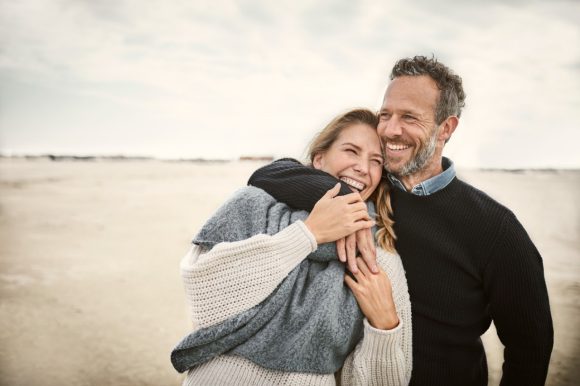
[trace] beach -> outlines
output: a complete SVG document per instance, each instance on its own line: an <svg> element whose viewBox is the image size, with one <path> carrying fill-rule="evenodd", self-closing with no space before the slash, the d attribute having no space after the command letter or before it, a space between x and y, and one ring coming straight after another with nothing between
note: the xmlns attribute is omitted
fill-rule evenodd
<svg viewBox="0 0 580 386"><path fill-rule="evenodd" d="M218 206L238 188L244 186L248 178L264 162L174 162L151 160L52 161L45 159L2 158L0 164L0 385L29 385L179 385L184 377L172 368L169 358L170 350L190 329L183 287L180 280L178 265L196 231ZM458 170L459 176L510 208L522 223L542 255L554 322L555 340L547 384L553 386L576 385L580 376L580 209L580 171L548 170L528 171ZM498 385L501 374L502 348L492 327L484 337L490 370L490 385Z"/></svg>

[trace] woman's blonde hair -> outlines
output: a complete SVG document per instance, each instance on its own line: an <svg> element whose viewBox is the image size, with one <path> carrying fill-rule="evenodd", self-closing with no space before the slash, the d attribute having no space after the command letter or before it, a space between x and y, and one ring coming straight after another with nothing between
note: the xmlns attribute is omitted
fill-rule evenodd
<svg viewBox="0 0 580 386"><path fill-rule="evenodd" d="M349 111L334 118L322 131L317 134L311 142L308 149L308 156L311 167L316 155L326 152L337 139L344 129L355 124L366 124L376 129L378 124L378 118L377 114L367 109L355 109ZM388 251L395 252L394 242L396 238L393 227L394 223L392 217L393 213L391 204L390 191L390 186L385 178L382 178L378 186L370 197L375 203L377 214L376 222L378 229L376 236L379 246Z"/></svg>

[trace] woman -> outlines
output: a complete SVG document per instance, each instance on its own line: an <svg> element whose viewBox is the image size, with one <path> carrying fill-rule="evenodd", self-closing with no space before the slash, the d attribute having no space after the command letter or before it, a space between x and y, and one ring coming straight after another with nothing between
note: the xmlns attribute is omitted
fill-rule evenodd
<svg viewBox="0 0 580 386"><path fill-rule="evenodd" d="M221 209L226 216L243 205L251 217L267 206L267 216L281 208L284 213L275 220L286 219L291 225L281 227L276 233L255 235L244 233L245 226L254 228L255 216L249 224L246 219L224 218L203 229L196 238L197 242L181 262L181 269L196 331L204 331L222 323L233 321L271 299L293 276L298 278L307 258L323 248L322 244L332 242L371 225L363 200L369 199L380 182L383 162L380 143L376 133L376 115L367 110L353 110L334 119L314 140L310 149L310 159L313 168L331 175L347 184L356 193L334 199L339 190L338 185L319 201L309 216L302 221L285 214L288 208L279 204L256 204L264 193L253 187L244 188L237 196L253 198L230 201ZM327 348L314 347L314 352L298 350L295 358L298 365L284 363L280 366L254 359L252 350L231 350L189 370L183 385L206 384L291 384L334 385L337 381L343 385L372 383L390 385L407 384L410 378L411 364L411 330L410 307L404 273L400 260L392 251L392 233L387 222L383 222L378 237L377 261L380 267L379 274L372 274L362 260L358 261L358 273L344 277L364 315L364 336L340 364L342 368L336 375L307 366L327 353ZM341 315L321 313L314 324L317 334L324 334L334 318L340 319ZM318 299L321 309L327 308L333 297L324 299L324 292ZM221 234L224 229L243 232L230 239ZM379 213L386 211L388 201L378 202ZM307 272L308 281L316 282L320 277ZM338 284L326 282L330 294ZM330 270L339 264L335 261L326 262ZM212 238L213 244L204 244L207 238ZM270 228L271 218L264 222ZM382 201L388 195L380 194ZM338 329L329 334L332 338Z"/></svg>

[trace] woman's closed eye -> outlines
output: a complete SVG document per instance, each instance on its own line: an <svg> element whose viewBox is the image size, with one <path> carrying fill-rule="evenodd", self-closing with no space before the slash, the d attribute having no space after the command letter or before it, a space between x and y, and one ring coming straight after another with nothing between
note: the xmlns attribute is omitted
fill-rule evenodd
<svg viewBox="0 0 580 386"><path fill-rule="evenodd" d="M345 148L345 151L352 154L356 154L355 155L359 153L354 149L352 148Z"/></svg>
<svg viewBox="0 0 580 386"><path fill-rule="evenodd" d="M384 160L382 159L376 158L371 160L371 162L374 164L382 166L384 162Z"/></svg>

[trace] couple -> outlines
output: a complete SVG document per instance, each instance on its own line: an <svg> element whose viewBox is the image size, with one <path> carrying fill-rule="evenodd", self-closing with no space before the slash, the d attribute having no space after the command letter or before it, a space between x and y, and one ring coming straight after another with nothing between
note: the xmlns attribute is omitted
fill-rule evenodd
<svg viewBox="0 0 580 386"><path fill-rule="evenodd" d="M554 336L541 257L514 214L483 193L456 178L453 163L441 153L458 124L465 97L460 78L436 60L419 56L396 62L377 121L359 118L370 114L361 109L338 117L316 138L310 151L311 167L305 167L292 160L279 160L257 171L250 179L251 186L237 193L202 229L181 266L196 331L184 339L172 353L173 365L180 371L190 369L184 384L333 384L339 384L487 385L486 358L480 338L493 320L505 349L502 385L542 385L545 381ZM386 178L380 179L382 153L376 132L383 143ZM378 231L369 232L375 208L376 203ZM334 186L339 178L349 189ZM350 273L344 275L343 261L347 261ZM377 247L374 251L372 234L376 236Z"/></svg>

